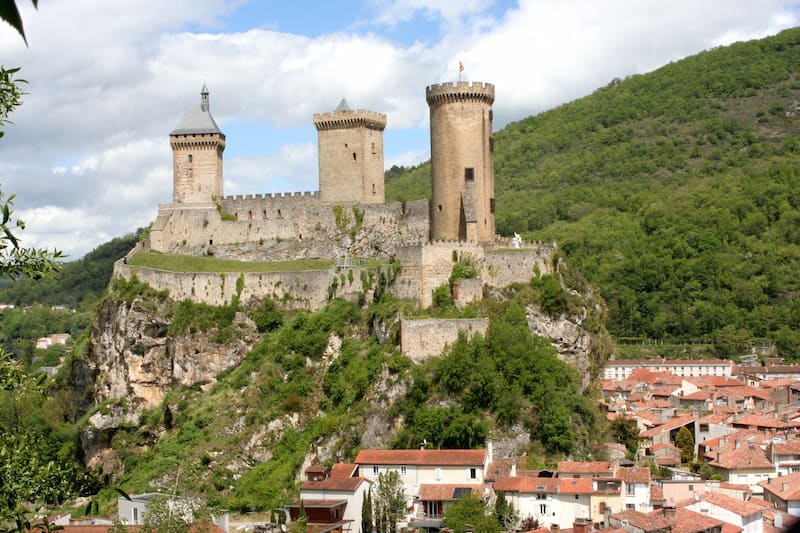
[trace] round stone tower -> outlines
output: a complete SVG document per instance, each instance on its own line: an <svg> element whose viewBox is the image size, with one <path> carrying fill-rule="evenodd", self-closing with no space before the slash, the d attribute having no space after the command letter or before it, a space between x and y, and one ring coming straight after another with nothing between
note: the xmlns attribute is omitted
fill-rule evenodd
<svg viewBox="0 0 800 533"><path fill-rule="evenodd" d="M318 132L319 192L322 202L356 202L370 204L385 202L384 185L384 166L383 131L386 125L386 118L384 114L364 110L352 111L344 98L332 113L317 114L313 116L314 124Z"/></svg>
<svg viewBox="0 0 800 533"><path fill-rule="evenodd" d="M432 85L426 88L426 97L430 110L431 169L432 176L431 221L430 240L459 240L492 243L495 235L495 216L492 121L492 105L495 93L493 84L459 82Z"/></svg>
<svg viewBox="0 0 800 533"><path fill-rule="evenodd" d="M225 146L225 136L215 122L209 111L209 93L205 83L202 88L200 105L189 109L175 128L170 134L170 142L173 154L173 203L210 203L223 197L223 169L222 156Z"/></svg>

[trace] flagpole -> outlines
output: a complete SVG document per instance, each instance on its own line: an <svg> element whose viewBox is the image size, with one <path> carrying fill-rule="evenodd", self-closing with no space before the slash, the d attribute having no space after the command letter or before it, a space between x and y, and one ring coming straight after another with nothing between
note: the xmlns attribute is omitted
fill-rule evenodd
<svg viewBox="0 0 800 533"><path fill-rule="evenodd" d="M461 74L463 70L463 64L461 61L460 55L459 57L459 82L461 82L462 81Z"/></svg>

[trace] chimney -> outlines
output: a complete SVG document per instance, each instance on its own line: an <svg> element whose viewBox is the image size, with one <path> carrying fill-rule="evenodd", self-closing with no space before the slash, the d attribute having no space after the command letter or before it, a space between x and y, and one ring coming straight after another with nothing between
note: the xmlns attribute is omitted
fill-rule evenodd
<svg viewBox="0 0 800 533"><path fill-rule="evenodd" d="M517 470L516 459L514 459L511 464L510 475L510 477L516 477L517 473Z"/></svg>
<svg viewBox="0 0 800 533"><path fill-rule="evenodd" d="M786 481L782 481L781 490L781 492L786 492L788 489L788 482Z"/></svg>
<svg viewBox="0 0 800 533"><path fill-rule="evenodd" d="M664 506L662 510L664 517L670 520L677 520L677 512L676 508L673 504L669 504Z"/></svg>
<svg viewBox="0 0 800 533"><path fill-rule="evenodd" d="M493 462L493 442L491 439L487 439L487 453L488 457L487 459L487 463L489 463Z"/></svg>
<svg viewBox="0 0 800 533"><path fill-rule="evenodd" d="M559 530L559 525L554 523L552 524L551 525L551 530L553 533L557 533Z"/></svg>
<svg viewBox="0 0 800 533"><path fill-rule="evenodd" d="M590 519L584 518L579 518L575 517L573 524L573 533L589 533L589 527L591 523Z"/></svg>

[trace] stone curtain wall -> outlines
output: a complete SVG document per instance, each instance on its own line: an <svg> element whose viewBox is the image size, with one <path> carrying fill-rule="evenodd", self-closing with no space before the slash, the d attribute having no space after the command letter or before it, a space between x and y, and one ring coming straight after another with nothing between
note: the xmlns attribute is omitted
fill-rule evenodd
<svg viewBox="0 0 800 533"><path fill-rule="evenodd" d="M489 318L461 319L424 319L410 320L401 318L401 353L416 363L421 363L433 357L439 356L447 346L452 344L457 340L459 332L464 331L470 337L477 332L485 336L488 330Z"/></svg>
<svg viewBox="0 0 800 533"><path fill-rule="evenodd" d="M157 290L168 290L171 298L177 301L186 299L218 306L229 304L236 294L237 281L241 276L244 282L239 301L245 302L269 296L284 309L302 309L317 310L324 306L331 295L356 302L363 294L370 300L377 284L381 268L377 267L352 268L352 281L347 269L336 271L335 269L288 272L214 273L171 272L155 269L130 266L122 260L115 263L114 276L129 280L133 277Z"/></svg>
<svg viewBox="0 0 800 533"><path fill-rule="evenodd" d="M429 224L428 201L422 200L405 203L395 202L384 204L323 204L315 193L295 193L260 196L226 197L220 201L220 209L223 214L236 220L223 220L216 208L208 205L160 205L158 216L151 230L150 247L155 251L193 255L202 255L210 252L217 256L249 260L275 261L315 257L333 259L340 250L348 249L351 257L390 257L401 245L427 241ZM362 218L359 224L356 215L357 211ZM341 214L339 221L336 216L337 208Z"/></svg>

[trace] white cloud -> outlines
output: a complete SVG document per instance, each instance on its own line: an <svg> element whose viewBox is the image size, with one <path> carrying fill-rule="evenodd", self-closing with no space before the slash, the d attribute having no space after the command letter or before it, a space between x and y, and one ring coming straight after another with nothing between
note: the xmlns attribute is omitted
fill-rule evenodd
<svg viewBox="0 0 800 533"><path fill-rule="evenodd" d="M421 12L426 18L442 18L449 21L482 12L495 3L491 0L461 0L457 1L447 0L389 0L376 2L380 10L377 20L380 24L392 25L411 20Z"/></svg>

